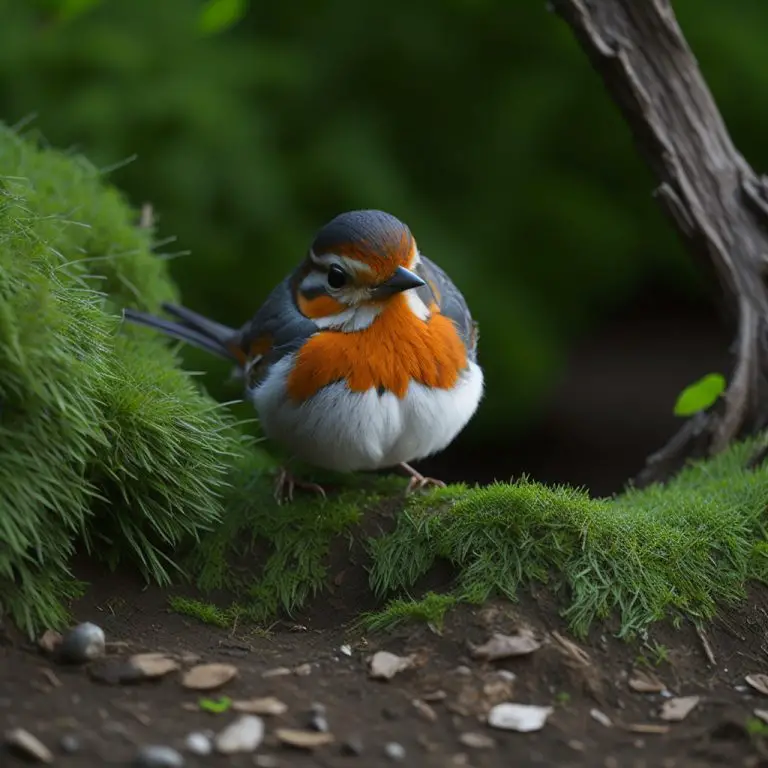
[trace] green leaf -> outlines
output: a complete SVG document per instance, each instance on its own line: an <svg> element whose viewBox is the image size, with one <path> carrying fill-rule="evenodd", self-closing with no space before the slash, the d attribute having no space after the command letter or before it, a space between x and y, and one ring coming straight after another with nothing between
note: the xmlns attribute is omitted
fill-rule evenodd
<svg viewBox="0 0 768 768"><path fill-rule="evenodd" d="M698 412L705 410L713 405L726 389L726 380L722 375L713 373L707 375L685 388L679 395L674 408L674 414L678 416L690 416Z"/></svg>
<svg viewBox="0 0 768 768"><path fill-rule="evenodd" d="M217 714L223 713L230 709L232 702L231 697L223 696L218 699L201 698L198 702L198 705L201 710Z"/></svg>
<svg viewBox="0 0 768 768"><path fill-rule="evenodd" d="M247 0L208 0L198 14L197 24L198 30L204 34L210 35L219 33L234 25L245 15L247 8Z"/></svg>

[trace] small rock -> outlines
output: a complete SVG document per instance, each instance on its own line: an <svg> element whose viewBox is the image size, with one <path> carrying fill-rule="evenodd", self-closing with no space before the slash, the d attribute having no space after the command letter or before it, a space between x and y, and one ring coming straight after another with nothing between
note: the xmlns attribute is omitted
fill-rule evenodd
<svg viewBox="0 0 768 768"><path fill-rule="evenodd" d="M263 741L265 729L263 720L259 716L249 715L243 715L228 726L216 736L215 743L217 751L223 754L230 754L255 751Z"/></svg>
<svg viewBox="0 0 768 768"><path fill-rule="evenodd" d="M404 657L385 651L379 651L372 656L370 663L369 676L374 679L381 679L388 680L393 678L397 674L412 667L414 663L414 659L412 656Z"/></svg>
<svg viewBox="0 0 768 768"><path fill-rule="evenodd" d="M665 684L655 676L643 670L636 670L628 682L629 687L635 692L644 693L662 693L666 688Z"/></svg>
<svg viewBox="0 0 768 768"><path fill-rule="evenodd" d="M310 712L308 725L311 730L326 733L330 731L329 725L326 716L326 709L324 705L319 703L316 703L312 705Z"/></svg>
<svg viewBox="0 0 768 768"><path fill-rule="evenodd" d="M312 668L310 663L305 663L296 667L292 672L297 676L308 676L311 674Z"/></svg>
<svg viewBox="0 0 768 768"><path fill-rule="evenodd" d="M234 665L221 663L212 663L194 666L186 672L182 679L182 685L186 688L196 690L212 690L221 687L238 675L238 669Z"/></svg>
<svg viewBox="0 0 768 768"><path fill-rule="evenodd" d="M759 673L749 675L745 678L746 682L753 688L763 694L768 696L768 675Z"/></svg>
<svg viewBox="0 0 768 768"><path fill-rule="evenodd" d="M305 730L284 728L276 730L276 737L284 744L297 748L310 750L333 743L334 739L333 734Z"/></svg>
<svg viewBox="0 0 768 768"><path fill-rule="evenodd" d="M176 671L180 669L180 664L175 660L161 653L146 653L142 654L136 654L129 659L129 663L137 669L147 679L154 679L165 676L171 672Z"/></svg>
<svg viewBox="0 0 768 768"><path fill-rule="evenodd" d="M480 732L467 732L460 735L459 740L463 745L473 749L490 749L496 747L496 742L492 737Z"/></svg>
<svg viewBox="0 0 768 768"><path fill-rule="evenodd" d="M598 709L594 708L590 710L590 716L599 723L605 727L609 728L613 726L611 719L604 713Z"/></svg>
<svg viewBox="0 0 768 768"><path fill-rule="evenodd" d="M548 717L553 711L553 707L549 706L526 705L513 703L502 703L493 707L488 714L488 724L492 727L505 730L512 730L520 732L530 732L540 730L544 725Z"/></svg>
<svg viewBox="0 0 768 768"><path fill-rule="evenodd" d="M185 765L184 757L176 750L168 746L156 745L148 745L140 748L133 763L140 768L181 768Z"/></svg>
<svg viewBox="0 0 768 768"><path fill-rule="evenodd" d="M471 647L471 653L474 658L491 661L503 659L515 656L528 655L541 648L541 642L537 640L531 629L523 628L513 635L505 635L497 632L483 645Z"/></svg>
<svg viewBox="0 0 768 768"><path fill-rule="evenodd" d="M411 702L419 715L425 720L432 723L437 722L438 717L435 709L423 700L415 699Z"/></svg>
<svg viewBox="0 0 768 768"><path fill-rule="evenodd" d="M198 732L193 732L188 734L185 740L185 746L188 751L199 756L206 756L211 754L213 750L213 744L211 739L205 734Z"/></svg>
<svg viewBox="0 0 768 768"><path fill-rule="evenodd" d="M39 648L46 653L51 654L55 653L62 641L62 636L60 633L53 630L46 630L37 641Z"/></svg>
<svg viewBox="0 0 768 768"><path fill-rule="evenodd" d="M384 747L384 753L388 759L399 762L405 759L406 755L406 750L402 745L396 742L388 742Z"/></svg>
<svg viewBox="0 0 768 768"><path fill-rule="evenodd" d="M86 622L77 625L64 634L58 648L57 659L65 663L81 664L99 658L105 654L106 638L103 630L92 622Z"/></svg>
<svg viewBox="0 0 768 768"><path fill-rule="evenodd" d="M358 736L350 736L341 745L340 751L342 755L349 756L361 756L364 750L364 745L362 739Z"/></svg>
<svg viewBox="0 0 768 768"><path fill-rule="evenodd" d="M340 647L340 651L343 655L351 657L352 655L352 649L350 645L346 644L345 644Z"/></svg>
<svg viewBox="0 0 768 768"><path fill-rule="evenodd" d="M45 763L52 763L54 758L52 753L36 736L25 730L20 728L16 728L5 733L5 743L9 750L29 760Z"/></svg>
<svg viewBox="0 0 768 768"><path fill-rule="evenodd" d="M701 697L695 696L677 697L667 700L663 706L660 715L661 719L670 722L675 722L684 720L693 710L699 703Z"/></svg>
<svg viewBox="0 0 768 768"><path fill-rule="evenodd" d="M459 665L453 670L454 674L462 676L471 676L472 672L471 668L465 665Z"/></svg>
<svg viewBox="0 0 768 768"><path fill-rule="evenodd" d="M81 749L82 745L80 738L75 734L65 734L60 738L59 744L62 751L68 754L73 754L77 752Z"/></svg>
<svg viewBox="0 0 768 768"><path fill-rule="evenodd" d="M441 689L437 689L439 690L430 691L423 693L421 697L422 701L429 702L435 702L444 701L447 697L447 693Z"/></svg>
<svg viewBox="0 0 768 768"><path fill-rule="evenodd" d="M498 677L507 682L514 682L517 677L515 673L510 670L501 669L497 671Z"/></svg>
<svg viewBox="0 0 768 768"><path fill-rule="evenodd" d="M265 716L278 716L283 714L289 709L285 703L274 697L268 697L256 698L248 700L238 700L233 702L232 709L239 712L244 713Z"/></svg>
<svg viewBox="0 0 768 768"><path fill-rule="evenodd" d="M262 675L263 678L269 678L274 677L291 675L292 673L291 669L286 667L277 667L263 672Z"/></svg>

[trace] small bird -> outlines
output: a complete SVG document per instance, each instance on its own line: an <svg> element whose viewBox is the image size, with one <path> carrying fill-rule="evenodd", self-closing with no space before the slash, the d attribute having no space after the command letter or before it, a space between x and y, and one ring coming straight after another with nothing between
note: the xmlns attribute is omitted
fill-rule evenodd
<svg viewBox="0 0 768 768"><path fill-rule="evenodd" d="M254 406L266 437L285 446L293 457L320 468L345 472L401 467L410 477L406 492L445 483L422 475L409 464L444 450L472 418L484 393L484 375L477 361L478 330L462 295L443 270L420 253L410 229L395 216L374 209L341 213L318 231L304 259L270 294L253 317L238 329L230 328L183 307L166 304L162 308L175 319L169 320L126 308L125 319L151 327L232 361L244 380L246 397ZM278 474L274 491L278 500L293 499L294 486L326 494L320 485L300 481L284 466Z"/></svg>

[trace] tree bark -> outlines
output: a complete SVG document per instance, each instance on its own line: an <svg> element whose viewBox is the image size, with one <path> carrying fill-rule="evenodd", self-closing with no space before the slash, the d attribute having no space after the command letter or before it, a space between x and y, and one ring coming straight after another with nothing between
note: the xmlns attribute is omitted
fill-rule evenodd
<svg viewBox="0 0 768 768"><path fill-rule="evenodd" d="M655 194L691 254L713 266L723 293L738 322L733 365L726 394L713 409L690 418L668 444L650 456L634 484L641 485L666 480L689 460L717 453L734 440L761 431L768 423L768 292L765 279L768 265L768 177L758 176L734 146L720 113L679 26L669 0L552 0L551 7L566 21L631 128L637 146L659 182Z"/></svg>

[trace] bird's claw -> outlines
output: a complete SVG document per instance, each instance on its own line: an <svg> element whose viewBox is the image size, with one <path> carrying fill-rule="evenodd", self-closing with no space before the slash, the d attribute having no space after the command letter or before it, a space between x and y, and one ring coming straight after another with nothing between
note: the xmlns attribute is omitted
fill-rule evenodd
<svg viewBox="0 0 768 768"><path fill-rule="evenodd" d="M324 488L318 484L298 479L284 467L279 470L276 479L274 489L274 497L277 503L281 504L286 501L293 502L294 496L294 489L297 488L317 493L325 500L327 496Z"/></svg>
<svg viewBox="0 0 768 768"><path fill-rule="evenodd" d="M410 477L405 493L406 497L417 491L429 488L445 488L446 484L441 480L423 475L406 463L400 465L409 473Z"/></svg>

